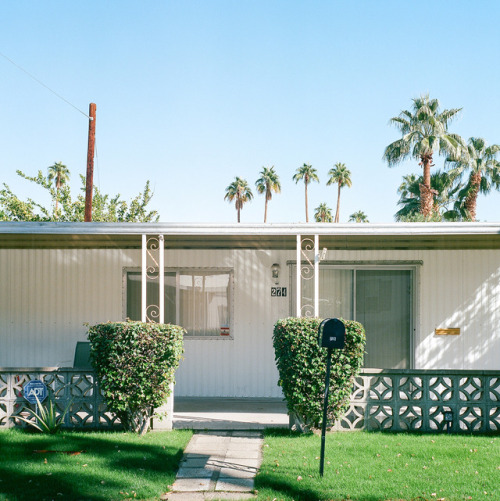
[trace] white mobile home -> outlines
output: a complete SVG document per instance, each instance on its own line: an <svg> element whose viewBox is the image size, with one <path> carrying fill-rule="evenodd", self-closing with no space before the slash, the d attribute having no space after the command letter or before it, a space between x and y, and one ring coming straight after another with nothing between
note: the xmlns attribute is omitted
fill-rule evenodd
<svg viewBox="0 0 500 501"><path fill-rule="evenodd" d="M354 224L233 224L229 225L60 223L0 223L0 367L72 367L77 342L86 340L86 323L146 318L150 320L178 323L186 328L185 357L176 375L176 396L280 397L272 343L273 325L278 318L300 315L353 318L365 325L367 338L365 367L407 369L500 370L500 223Z"/></svg>

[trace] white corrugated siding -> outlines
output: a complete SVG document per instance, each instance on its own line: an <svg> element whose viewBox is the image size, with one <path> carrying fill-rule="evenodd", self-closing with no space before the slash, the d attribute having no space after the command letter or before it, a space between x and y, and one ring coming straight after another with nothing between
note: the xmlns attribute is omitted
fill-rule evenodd
<svg viewBox="0 0 500 501"><path fill-rule="evenodd" d="M37 366L72 366L76 341L85 339L85 322L94 323L121 318L122 302L122 263L126 266L126 257L121 250L102 251L82 250L0 250L0 325L1 333L0 366L32 367Z"/></svg>
<svg viewBox="0 0 500 501"><path fill-rule="evenodd" d="M86 340L85 322L93 323L124 318L123 307L123 267L140 267L140 250L80 250L0 250L0 366L72 366L76 341ZM280 396L272 346L272 327L277 318L289 316L289 298L271 298L271 265L276 262L281 266L280 286L287 286L290 295L289 275L286 262L295 259L294 251L212 250L166 250L165 267L221 267L234 269L234 304L231 331L233 339L202 340L186 339L185 355L177 374L176 395L258 396L265 397ZM422 260L424 265L419 267L415 317L415 368L499 369L500 364L500 257L496 250L443 251L328 251L327 260L378 261ZM435 336L434 328L460 327L461 336Z"/></svg>
<svg viewBox="0 0 500 501"><path fill-rule="evenodd" d="M425 253L425 262L421 280L421 321L419 351L419 364L421 368L494 369L500 368L500 267L498 251L488 250L464 250L460 251L429 251ZM437 328L448 328L457 327L461 329L460 336L436 336L433 331Z"/></svg>
<svg viewBox="0 0 500 501"><path fill-rule="evenodd" d="M274 351L272 345L272 332L275 321L281 317L288 316L288 298L271 298L271 265L279 261L283 280L288 281L285 258L280 262L280 252L274 251L252 251L248 250L230 251L172 251L167 251L166 266L181 267L231 267L234 271L233 312L231 331L232 339L203 340L197 339L185 339L185 357L176 375L176 394L187 396L216 395L221 396L252 396L275 397L281 396L281 391L277 384L278 376L274 360ZM279 285L287 286L287 282Z"/></svg>

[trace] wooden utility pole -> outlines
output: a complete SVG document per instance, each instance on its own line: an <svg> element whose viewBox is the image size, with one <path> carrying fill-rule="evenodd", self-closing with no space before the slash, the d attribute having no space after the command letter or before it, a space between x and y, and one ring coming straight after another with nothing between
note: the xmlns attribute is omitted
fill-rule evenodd
<svg viewBox="0 0 500 501"><path fill-rule="evenodd" d="M95 140L96 114L96 103L90 103L89 108L89 121L88 144L87 160L86 183L85 211L84 222L92 222L92 208L93 186L93 174L94 162Z"/></svg>

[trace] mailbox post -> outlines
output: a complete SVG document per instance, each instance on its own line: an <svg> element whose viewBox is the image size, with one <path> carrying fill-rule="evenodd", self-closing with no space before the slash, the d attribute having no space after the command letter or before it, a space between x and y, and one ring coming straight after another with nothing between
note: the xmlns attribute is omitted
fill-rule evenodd
<svg viewBox="0 0 500 501"><path fill-rule="evenodd" d="M321 443L320 466L320 476L323 477L324 467L325 443L326 432L327 412L328 401L331 364L331 357L334 349L343 349L345 345L345 326L343 322L336 318L324 319L318 330L318 342L320 347L324 347L328 348L324 401Z"/></svg>

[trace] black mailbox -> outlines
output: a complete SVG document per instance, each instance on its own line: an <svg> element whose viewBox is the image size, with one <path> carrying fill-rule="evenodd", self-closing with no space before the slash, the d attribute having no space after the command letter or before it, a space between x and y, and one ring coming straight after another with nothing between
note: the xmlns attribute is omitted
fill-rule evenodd
<svg viewBox="0 0 500 501"><path fill-rule="evenodd" d="M343 349L345 345L345 326L343 322L336 318L322 320L318 332L318 342L320 347L325 347L331 349Z"/></svg>

